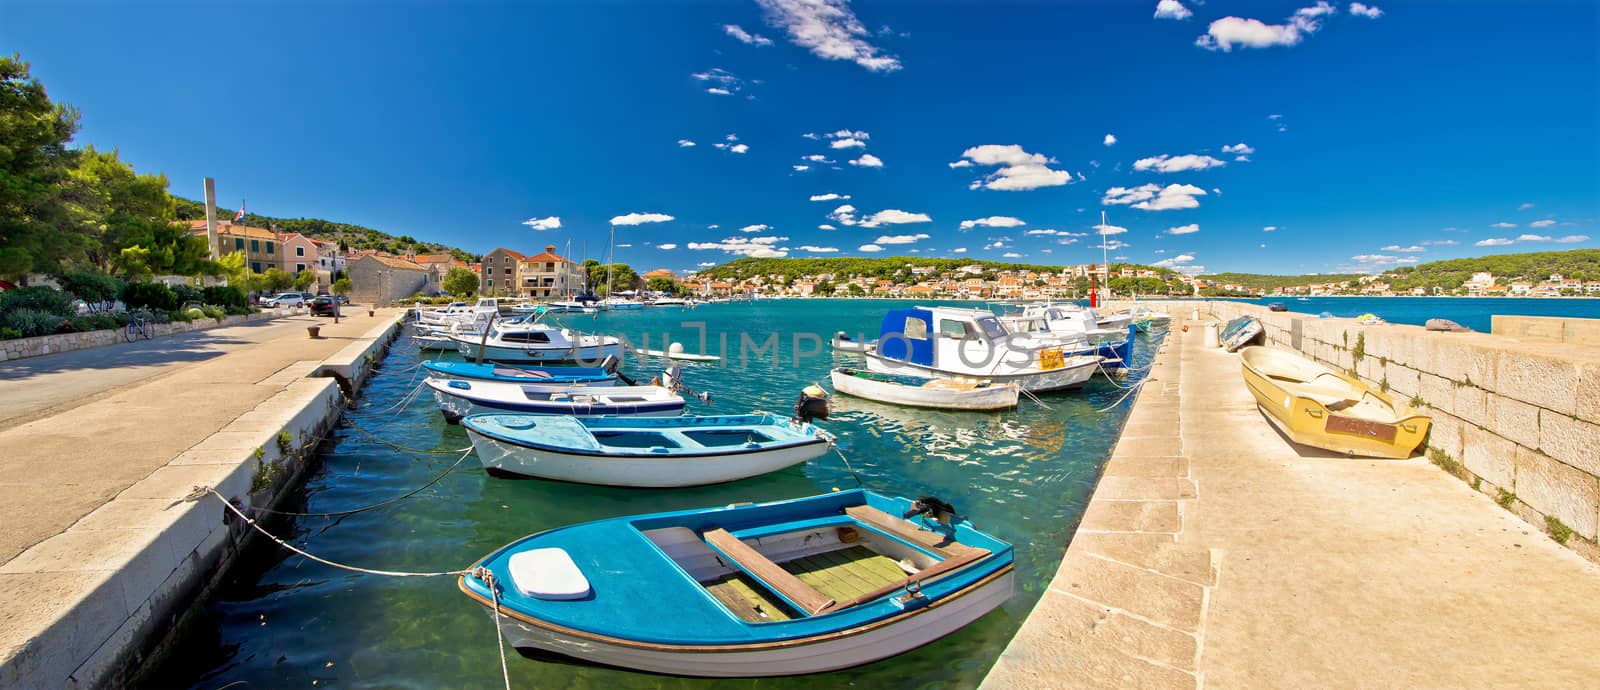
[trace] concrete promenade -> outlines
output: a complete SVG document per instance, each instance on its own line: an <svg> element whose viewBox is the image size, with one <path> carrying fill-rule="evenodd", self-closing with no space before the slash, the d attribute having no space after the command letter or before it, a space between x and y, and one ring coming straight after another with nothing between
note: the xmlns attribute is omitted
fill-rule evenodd
<svg viewBox="0 0 1600 690"><path fill-rule="evenodd" d="M279 457L273 441L279 430L304 432L322 421L340 396L331 379L307 379L328 361L347 367L362 358L401 310L380 309L375 318L355 309L337 325L327 317L294 316L152 340L9 362L0 367L0 449L0 602L0 687L99 685L127 652L142 643L144 629L158 624L167 603L151 599L151 592L176 594L214 565L216 544L225 542L220 510L180 502L189 485L208 483L240 494L251 493L252 451L264 446L271 450L262 463ZM321 325L321 338L309 339L305 326Z"/></svg>
<svg viewBox="0 0 1600 690"><path fill-rule="evenodd" d="M1416 687L1594 687L1600 668L1600 569L1420 457L1402 461L1347 458L1291 445L1264 420L1241 381L1237 356L1203 346L1199 323L1181 334L1179 320L1159 357L1052 584L985 680L984 688Z"/></svg>

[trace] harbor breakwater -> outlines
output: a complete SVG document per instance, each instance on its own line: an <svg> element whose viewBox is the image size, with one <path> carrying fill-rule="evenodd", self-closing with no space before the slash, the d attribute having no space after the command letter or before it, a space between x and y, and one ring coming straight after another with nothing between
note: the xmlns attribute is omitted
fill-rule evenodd
<svg viewBox="0 0 1600 690"><path fill-rule="evenodd" d="M1547 317L1494 316L1492 333L1435 332L1408 325L1363 325L1353 319L1325 318L1290 312L1272 312L1261 306L1230 301L1194 302L1140 303L1189 316L1194 309L1223 321L1249 315L1261 321L1268 345L1295 351L1328 366L1346 371L1431 415L1433 425L1424 451L1435 464L1570 549L1595 562L1600 562L1596 538L1600 525L1600 351L1584 333L1600 334L1600 320Z"/></svg>
<svg viewBox="0 0 1600 690"><path fill-rule="evenodd" d="M294 491L317 445L339 421L348 394L341 387L356 388L399 331L399 321L385 318L326 360L298 362L263 382L283 388L57 535L34 546L0 568L6 586L38 590L37 610L0 614L13 637L27 641L0 652L0 687L19 689L121 687L164 642L187 612L222 578L255 534L208 494L196 494L195 487L210 487L240 509L275 507Z"/></svg>

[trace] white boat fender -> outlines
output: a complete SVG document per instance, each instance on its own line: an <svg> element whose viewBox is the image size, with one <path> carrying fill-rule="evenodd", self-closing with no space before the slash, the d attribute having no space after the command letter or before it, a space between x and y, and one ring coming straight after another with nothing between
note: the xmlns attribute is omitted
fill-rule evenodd
<svg viewBox="0 0 1600 690"><path fill-rule="evenodd" d="M818 385L812 384L801 391L796 401L794 413L795 419L802 423L808 423L814 420L826 420L830 412L827 393Z"/></svg>

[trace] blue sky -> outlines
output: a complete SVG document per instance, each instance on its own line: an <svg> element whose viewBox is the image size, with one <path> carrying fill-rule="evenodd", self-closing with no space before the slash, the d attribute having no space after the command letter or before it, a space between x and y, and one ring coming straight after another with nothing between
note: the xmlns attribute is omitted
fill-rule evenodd
<svg viewBox="0 0 1600 690"><path fill-rule="evenodd" d="M1057 264L1099 261L1099 211L1108 211L1114 257L1200 269L1288 273L1370 269L1458 256L1596 246L1600 231L1600 131L1597 4L1590 2L1228 2L1220 0L977 3L817 0L658 3L174 2L127 4L13 0L0 7L0 46L21 53L56 98L83 110L82 143L118 148L139 170L167 172L177 193L198 199L202 176L217 177L220 201L269 215L325 217L485 252L497 246L536 251L548 242L599 257L612 217L654 221L619 226L617 258L641 268L687 269L748 254L953 256Z"/></svg>

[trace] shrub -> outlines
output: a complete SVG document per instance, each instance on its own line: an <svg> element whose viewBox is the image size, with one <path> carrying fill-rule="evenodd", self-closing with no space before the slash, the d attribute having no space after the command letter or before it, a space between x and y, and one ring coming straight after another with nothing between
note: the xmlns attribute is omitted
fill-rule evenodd
<svg viewBox="0 0 1600 690"><path fill-rule="evenodd" d="M90 331L95 329L91 319L80 317L78 318L63 319L56 329L56 333L72 333Z"/></svg>
<svg viewBox="0 0 1600 690"><path fill-rule="evenodd" d="M161 324L170 322L172 320L169 312L165 311L158 311L147 308L138 308L133 311L133 315L137 316L150 324Z"/></svg>
<svg viewBox="0 0 1600 690"><path fill-rule="evenodd" d="M106 274L93 272L74 272L62 275L60 282L64 291L89 303L111 302L121 298L126 284L120 279Z"/></svg>
<svg viewBox="0 0 1600 690"><path fill-rule="evenodd" d="M62 317L70 316L76 313L76 308L71 297L64 293L53 288L42 286L31 286L17 288L0 294L0 312L10 312L18 310L27 310Z"/></svg>
<svg viewBox="0 0 1600 690"><path fill-rule="evenodd" d="M228 315L239 315L239 316L251 314L254 310L247 306L240 306L230 305L224 308Z"/></svg>
<svg viewBox="0 0 1600 690"><path fill-rule="evenodd" d="M204 316L212 318L219 323L223 321L227 314L222 307L211 305L206 305L203 309Z"/></svg>
<svg viewBox="0 0 1600 690"><path fill-rule="evenodd" d="M148 308L152 310L163 311L170 311L176 309L180 304L178 295L164 284L152 282L129 283L124 291L123 300L129 309Z"/></svg>
<svg viewBox="0 0 1600 690"><path fill-rule="evenodd" d="M21 331L15 328L9 327L0 327L0 340L18 339L24 337Z"/></svg>
<svg viewBox="0 0 1600 690"><path fill-rule="evenodd" d="M195 317L190 312L198 313L200 311L193 309L189 310L173 309L167 313L170 321L175 321L187 323L193 321Z"/></svg>
<svg viewBox="0 0 1600 690"><path fill-rule="evenodd" d="M203 309L196 307L191 307L183 311L188 320L192 321L200 318L204 318L206 315Z"/></svg>
<svg viewBox="0 0 1600 690"><path fill-rule="evenodd" d="M194 303L200 303L204 301L202 290L186 284L181 284L170 288L177 297L179 304Z"/></svg>
<svg viewBox="0 0 1600 690"><path fill-rule="evenodd" d="M66 319L61 316L31 308L19 308L0 312L0 327L9 328L21 333L21 337L31 337L55 333Z"/></svg>
<svg viewBox="0 0 1600 690"><path fill-rule="evenodd" d="M217 305L223 307L249 307L249 301L245 291L237 287L231 286L213 286L202 289L202 301L207 304Z"/></svg>

